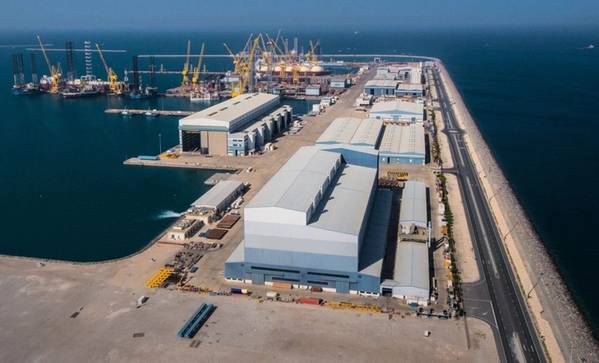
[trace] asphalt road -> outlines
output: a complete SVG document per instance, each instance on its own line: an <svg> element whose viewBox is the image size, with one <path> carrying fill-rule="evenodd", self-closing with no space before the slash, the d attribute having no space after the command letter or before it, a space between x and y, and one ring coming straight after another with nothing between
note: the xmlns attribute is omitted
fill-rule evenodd
<svg viewBox="0 0 599 363"><path fill-rule="evenodd" d="M490 323L497 333L498 349L504 361L511 362L546 362L545 356L525 305L524 297L518 287L499 233L493 219L474 166L463 140L463 130L459 129L454 112L438 70L434 69L433 72L442 114L446 127L444 131L447 135L464 204L478 265L481 272L481 280L471 284L464 284L464 299L466 314L481 318Z"/></svg>

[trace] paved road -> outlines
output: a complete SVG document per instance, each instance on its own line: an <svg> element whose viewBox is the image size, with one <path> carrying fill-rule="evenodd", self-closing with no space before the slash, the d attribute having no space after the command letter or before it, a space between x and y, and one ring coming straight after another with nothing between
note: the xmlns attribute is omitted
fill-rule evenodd
<svg viewBox="0 0 599 363"><path fill-rule="evenodd" d="M503 246L502 239L496 227L478 179L477 173L463 140L463 131L459 128L445 88L441 80L437 69L433 73L445 126L451 152L453 158L470 230L474 243L474 248L479 268L482 272L481 281L471 284L464 284L465 309L468 315L472 315L488 321L497 333L498 349L504 361L511 362L545 362L545 357L524 302L524 298L520 292Z"/></svg>

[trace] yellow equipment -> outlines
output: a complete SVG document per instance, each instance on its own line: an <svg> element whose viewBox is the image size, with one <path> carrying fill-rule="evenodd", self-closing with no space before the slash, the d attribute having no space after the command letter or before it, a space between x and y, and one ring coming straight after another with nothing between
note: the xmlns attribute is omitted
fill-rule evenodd
<svg viewBox="0 0 599 363"><path fill-rule="evenodd" d="M182 81L181 85L182 87L189 86L190 82L189 80L190 66L190 60L191 44L191 40L188 40L187 46L186 59L182 72L181 71L182 77Z"/></svg>
<svg viewBox="0 0 599 363"><path fill-rule="evenodd" d="M234 97L247 92L248 85L252 89L251 82L254 75L253 69L255 61L255 56L256 50L260 41L260 34L251 41L251 37L248 41L245 48L240 52L236 54L233 53L226 43L223 44L233 59L234 69L240 80L233 85L231 96ZM252 45L248 47L249 43Z"/></svg>
<svg viewBox="0 0 599 363"><path fill-rule="evenodd" d="M59 93L59 86L61 78L61 73L58 68L51 64L45 48L41 39L39 35L36 35L39 44L43 54L44 58L49 70L52 80L52 84L50 90L51 93Z"/></svg>
<svg viewBox="0 0 599 363"><path fill-rule="evenodd" d="M298 84L300 80L300 65L296 63L295 63L292 68L292 80L293 84Z"/></svg>
<svg viewBox="0 0 599 363"><path fill-rule="evenodd" d="M161 269L152 275L152 277L146 281L145 285L149 288L157 288L159 287L173 274L174 270L173 268L166 268L166 267Z"/></svg>
<svg viewBox="0 0 599 363"><path fill-rule="evenodd" d="M205 45L206 44L202 43L200 54L198 58L198 63L196 67L194 68L192 78L192 83L194 90L198 91L200 76L200 71L202 66L204 54Z"/></svg>
<svg viewBox="0 0 599 363"><path fill-rule="evenodd" d="M255 65L255 57L256 49L260 41L259 37L256 37L253 42L251 48L247 57L243 63L242 71L240 74L239 90L239 94L246 93L248 85L250 85L252 80L251 78L254 77L254 72L252 72L253 68ZM253 92L253 89L248 90Z"/></svg>
<svg viewBox="0 0 599 363"><path fill-rule="evenodd" d="M122 94L122 84L118 81L118 77L111 67L109 67L106 61L101 48L97 42L96 47L101 60L106 72L109 85L110 93L118 95Z"/></svg>

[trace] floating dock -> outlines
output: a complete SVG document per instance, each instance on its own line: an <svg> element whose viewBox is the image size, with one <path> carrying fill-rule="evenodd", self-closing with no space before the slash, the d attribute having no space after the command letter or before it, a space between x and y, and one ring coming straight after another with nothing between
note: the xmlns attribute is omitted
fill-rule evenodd
<svg viewBox="0 0 599 363"><path fill-rule="evenodd" d="M111 108L105 110L105 113L112 114L121 114L125 116L131 116L146 115L147 112L149 116L188 116L194 113L194 111L170 110L159 110L137 109L121 109Z"/></svg>

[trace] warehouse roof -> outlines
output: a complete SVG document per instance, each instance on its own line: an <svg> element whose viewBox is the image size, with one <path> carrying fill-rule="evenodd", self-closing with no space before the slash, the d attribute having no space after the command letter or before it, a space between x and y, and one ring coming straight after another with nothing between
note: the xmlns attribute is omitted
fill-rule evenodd
<svg viewBox="0 0 599 363"><path fill-rule="evenodd" d="M415 90L422 91L423 89L423 85L418 83L400 83L397 88L399 90L409 90L407 91Z"/></svg>
<svg viewBox="0 0 599 363"><path fill-rule="evenodd" d="M259 208L279 208L299 212L303 215L302 220L297 214L293 217L294 223L304 223L310 227L358 236L366 224L366 217L371 194L376 181L377 169L375 168L343 163L341 153L323 150L315 146L301 147L257 194L246 207L246 217L250 215L256 216ZM273 215L270 220L278 217Z"/></svg>
<svg viewBox="0 0 599 363"><path fill-rule="evenodd" d="M199 126L223 128L227 128L232 127L234 123L256 109L269 104L274 104L278 103L279 96L265 93L254 93L252 94L243 94L232 98L195 113L180 120L179 126Z"/></svg>
<svg viewBox="0 0 599 363"><path fill-rule="evenodd" d="M387 238L392 202L392 191L384 189L378 189L376 192L372 209L364 239L360 252L359 261L359 270L362 274L380 277L385 253Z"/></svg>
<svg viewBox="0 0 599 363"><path fill-rule="evenodd" d="M395 89L400 82L401 81L386 79L372 79L372 80L367 81L364 87L367 88L393 88Z"/></svg>
<svg viewBox="0 0 599 363"><path fill-rule="evenodd" d="M426 190L426 186L423 182L417 181L406 181L402 194L400 211L399 224L402 225L414 225L425 228L427 227L427 209Z"/></svg>
<svg viewBox="0 0 599 363"><path fill-rule="evenodd" d="M222 209L223 205L222 204L233 194L243 187L243 183L240 181L227 180L223 180L219 182L208 191L195 201L192 204L193 207L199 208L203 208Z"/></svg>
<svg viewBox="0 0 599 363"><path fill-rule="evenodd" d="M425 139L423 126L419 124L412 124L408 125L386 125L382 140L380 146L379 151L382 155L387 154L402 156L425 156Z"/></svg>
<svg viewBox="0 0 599 363"><path fill-rule="evenodd" d="M393 280L399 284L397 286L411 288L407 295L410 297L418 297L428 299L430 286L429 283L429 264L428 247L426 243L420 242L402 241L398 243L395 259L395 266Z"/></svg>
<svg viewBox="0 0 599 363"><path fill-rule="evenodd" d="M308 214L314 203L335 174L341 163L341 154L322 150L309 146L300 148L267 183L250 202L246 208L252 208L275 207L299 211Z"/></svg>
<svg viewBox="0 0 599 363"><path fill-rule="evenodd" d="M355 235L359 235L361 230L365 227L369 201L377 175L377 169L355 165L345 164L341 169L339 177L323 198L326 202L319 207L312 216L310 226L322 229Z"/></svg>
<svg viewBox="0 0 599 363"><path fill-rule="evenodd" d="M320 137L317 141L317 144L347 144L369 146L375 147L380 135L382 127L382 121L377 119L363 119L348 117L344 117L340 118L336 118Z"/></svg>
<svg viewBox="0 0 599 363"><path fill-rule="evenodd" d="M422 103L411 102L399 100L393 100L389 101L378 102L374 103L369 113L404 113L413 114L417 115L422 116L424 111L424 107Z"/></svg>

